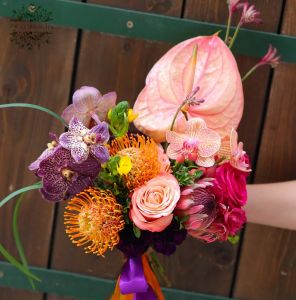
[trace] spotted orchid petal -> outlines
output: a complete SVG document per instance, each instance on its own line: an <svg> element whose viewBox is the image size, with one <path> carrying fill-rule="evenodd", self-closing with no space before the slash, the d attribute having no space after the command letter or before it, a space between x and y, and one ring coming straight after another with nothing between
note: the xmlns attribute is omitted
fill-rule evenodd
<svg viewBox="0 0 296 300"><path fill-rule="evenodd" d="M77 117L73 117L70 122L69 125L69 131L75 134L79 135L84 134L90 130L86 127L84 125Z"/></svg>
<svg viewBox="0 0 296 300"><path fill-rule="evenodd" d="M208 168L213 166L215 164L215 160L214 157L205 157L207 158L202 157L198 157L197 161L196 159L196 164L202 167Z"/></svg>
<svg viewBox="0 0 296 300"><path fill-rule="evenodd" d="M205 37L198 37L184 41L171 49L156 63L149 73L146 79L146 86L139 95L134 107L134 111L138 114L138 118L134 122L136 127L141 131L147 134L158 142L164 141L166 132L170 126L175 113L186 97L186 85L184 82L185 71L191 62L193 48L197 45L198 49L198 61L196 65L193 88L200 87L198 97L206 101L198 106L190 106L187 114L189 119L198 117L204 119L208 127L218 132L222 137L227 134L232 127L236 129L242 116L243 106L243 93L241 80L236 62L231 52L225 44L217 35ZM186 120L181 112L177 118L177 122L174 129L179 132L184 131Z"/></svg>
<svg viewBox="0 0 296 300"><path fill-rule="evenodd" d="M81 143L76 144L72 146L71 147L71 155L76 162L79 163L83 162L84 161L88 158L89 152L89 150L86 144L81 142Z"/></svg>
<svg viewBox="0 0 296 300"><path fill-rule="evenodd" d="M202 128L198 133L198 134L197 138L199 142L199 146L198 151L200 156L204 157L208 157L212 156L218 152L220 148L221 144L221 139L219 135L219 134L212 130L207 128Z"/></svg>

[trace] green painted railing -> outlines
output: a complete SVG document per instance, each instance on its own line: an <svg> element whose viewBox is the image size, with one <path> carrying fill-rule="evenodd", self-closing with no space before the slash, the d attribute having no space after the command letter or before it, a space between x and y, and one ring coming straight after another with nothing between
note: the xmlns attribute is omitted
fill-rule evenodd
<svg viewBox="0 0 296 300"><path fill-rule="evenodd" d="M36 291L63 296L74 297L75 299L92 300L98 300L109 299L114 289L115 283L113 280L104 279L72 273L65 272L49 269L31 267L30 270L41 279L41 283L36 283ZM0 262L0 286L12 287L15 288L29 290L33 290L26 277L10 264L4 262ZM230 298L221 297L212 295L208 295L172 289L168 289L164 288L163 291L166 299L177 300L229 300Z"/></svg>
<svg viewBox="0 0 296 300"><path fill-rule="evenodd" d="M79 2L80 1L58 0L15 0L11 1L7 0L0 0L0 16L11 17L14 9L19 9L24 5L29 5L33 3L40 5L52 13L53 20L48 23L56 25L83 29L131 37L175 43L179 42L185 39L199 35L209 35L221 30L224 37L225 26L217 24L203 22L135 11ZM233 51L237 53L250 56L261 57L267 50L269 44L273 44L278 49L283 61L292 63L296 63L296 37L252 30L242 29L235 45Z"/></svg>

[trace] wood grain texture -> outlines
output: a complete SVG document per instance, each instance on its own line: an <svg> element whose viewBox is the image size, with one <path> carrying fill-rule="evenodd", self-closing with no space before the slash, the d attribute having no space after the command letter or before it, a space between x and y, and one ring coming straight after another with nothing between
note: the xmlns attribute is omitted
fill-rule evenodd
<svg viewBox="0 0 296 300"><path fill-rule="evenodd" d="M195 271L194 289L205 293L225 295L229 295L234 274L234 269L237 257L237 247L225 243L210 245L204 245L194 240L188 240L186 245L182 251L178 251L176 255L183 255L179 258L182 262L189 254L188 262L195 262L191 264L199 271ZM240 140L244 141L245 148L253 161L255 160L257 143L259 143L260 133L260 125L264 112L265 97L268 89L268 80L270 72L269 68L262 68L244 84L245 102L244 116L239 127L239 132ZM186 4L184 17L204 21L220 23L224 23L227 18L227 7L224 1L213 0L205 1L200 1L188 0ZM262 13L262 18L268 20L260 26L255 28L262 30L276 31L279 24L282 1L274 0L263 1L252 1ZM236 57L241 74L243 74L248 70L256 63L256 59L241 56ZM197 258L187 249L195 249L194 254L198 253L199 257ZM271 5L276 9L270 10ZM186 275L190 278L190 272Z"/></svg>
<svg viewBox="0 0 296 300"><path fill-rule="evenodd" d="M241 299L278 299L289 300L296 299L296 232L256 225L248 225L245 236L235 291L235 296ZM295 179L296 175L296 159L295 155L296 147L295 141L296 131L296 87L295 83L296 71L296 66L283 63L275 70L274 74L259 156L255 179L256 182L272 182L284 180ZM287 0L286 4L282 28L281 32L285 34L296 35L295 21L296 15L296 0Z"/></svg>
<svg viewBox="0 0 296 300"><path fill-rule="evenodd" d="M148 72L153 65L171 46L160 42L153 42L113 36L92 32L83 31L76 78L76 89L84 85L95 86L103 93L115 90L118 95L118 101L123 100L129 100L132 105L138 94L144 85L145 78ZM105 259L97 257L91 254L85 254L82 247L79 248L72 244L66 235L63 222L63 217L64 205L59 206L59 215L56 229L54 246L51 267L59 269L108 278L116 278L120 272L123 262L123 255L118 251L108 252ZM107 1L100 0L98 1L88 1L92 3L110 5L118 7L164 14L180 17L181 11L182 1L178 0L150 1L152 0ZM60 297L47 295L47 299L52 300L65 299Z"/></svg>
<svg viewBox="0 0 296 300"><path fill-rule="evenodd" d="M0 103L26 102L38 104L49 108L57 112L61 112L62 108L67 104L72 70L72 63L76 40L76 30L55 28L51 37L50 42L32 50L21 49L9 40L10 24L8 20L0 19ZM37 181L34 175L26 168L44 149L48 140L48 131L61 132L64 128L56 120L44 113L29 109L10 108L0 110L0 166L1 170L0 177L0 198L23 186L29 185ZM29 263L36 266L47 266L50 240L52 228L54 205L44 201L37 192L30 192L25 198L21 207L19 222L20 233ZM13 208L15 201L12 201L0 209L0 241L16 256L15 246L12 235L12 220ZM0 300L38 300L43 298L42 294L17 291L12 289L0 288Z"/></svg>

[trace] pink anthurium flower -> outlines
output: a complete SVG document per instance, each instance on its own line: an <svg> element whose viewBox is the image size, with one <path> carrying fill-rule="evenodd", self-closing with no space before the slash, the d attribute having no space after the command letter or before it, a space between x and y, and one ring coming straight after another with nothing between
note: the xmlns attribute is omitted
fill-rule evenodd
<svg viewBox="0 0 296 300"><path fill-rule="evenodd" d="M214 165L215 161L214 156L218 151L220 147L221 143L221 139L218 133L208 128L203 120L199 118L193 118L187 122L186 128L184 133L179 133L172 131L167 131L166 138L169 145L167 149L167 154L169 158L177 160L178 162L182 162L186 159L190 160L195 161L197 165L204 167L210 167Z"/></svg>
<svg viewBox="0 0 296 300"><path fill-rule="evenodd" d="M205 100L201 105L191 105L186 113L189 119L198 117L204 119L208 127L218 132L221 136L225 136L232 127L236 129L240 121L243 110L243 93L241 79L235 59L229 49L225 44L216 34L212 36L203 36L190 39L183 42L170 49L153 67L146 78L146 85L143 90L139 94L134 107L134 112L138 114L138 118L133 122L139 130L148 135L158 142L165 142L166 132L170 127L174 116L177 110L188 95L188 87L191 87L190 82L193 82L191 91L195 90L199 85L198 97ZM184 131L186 124L186 119L181 111L176 120L175 127L178 132ZM194 59L193 50L197 46L197 59ZM192 72L192 66L194 66L194 72Z"/></svg>

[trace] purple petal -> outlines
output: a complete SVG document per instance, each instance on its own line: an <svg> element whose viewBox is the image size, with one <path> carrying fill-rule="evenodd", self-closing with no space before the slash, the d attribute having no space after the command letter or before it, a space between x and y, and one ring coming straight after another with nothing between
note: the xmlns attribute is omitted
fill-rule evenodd
<svg viewBox="0 0 296 300"><path fill-rule="evenodd" d="M86 127L84 125L77 117L73 117L70 121L69 126L69 132L74 133L76 133L78 135L83 135L89 131L90 130Z"/></svg>
<svg viewBox="0 0 296 300"><path fill-rule="evenodd" d="M100 165L98 161L94 158L91 156L89 156L85 161L79 164L73 162L69 164L69 168L74 171L78 173L88 177L95 178L98 174L100 170Z"/></svg>
<svg viewBox="0 0 296 300"><path fill-rule="evenodd" d="M76 111L80 113L85 113L89 111L94 110L101 96L100 92L95 88L93 87L84 86L73 94L73 104L75 108Z"/></svg>
<svg viewBox="0 0 296 300"><path fill-rule="evenodd" d="M45 176L44 176L42 181L43 183L43 188L49 193L56 194L60 194L66 191L69 185L60 173L52 173Z"/></svg>
<svg viewBox="0 0 296 300"><path fill-rule="evenodd" d="M71 150L71 155L75 161L75 162L80 163L81 163L87 159L89 154L89 150L86 144L84 143L80 143L76 145L72 145Z"/></svg>
<svg viewBox="0 0 296 300"><path fill-rule="evenodd" d="M109 153L107 148L103 146L93 146L95 147L91 147L91 152L98 160L101 164L102 164L108 161L109 157Z"/></svg>
<svg viewBox="0 0 296 300"><path fill-rule="evenodd" d="M93 181L88 177L81 177L70 185L67 191L67 198L69 198L81 192L85 189L93 185Z"/></svg>
<svg viewBox="0 0 296 300"><path fill-rule="evenodd" d="M53 155L52 155L40 162L39 170L37 172L37 176L42 177L49 173L54 173L52 172L58 173L60 168L66 166L68 162L72 159L70 151L65 149L61 147L59 147L54 153Z"/></svg>
<svg viewBox="0 0 296 300"><path fill-rule="evenodd" d="M62 134L61 133L59 140L60 143L62 147L64 147L65 149L72 150L70 149L78 144L81 144L81 140L82 140L81 136L77 135L76 133L70 132L66 132Z"/></svg>
<svg viewBox="0 0 296 300"><path fill-rule="evenodd" d="M90 135L92 133L96 134L96 142L100 144L104 144L108 142L110 135L109 136L108 124L104 122L102 122L97 125L91 128L90 133L89 131Z"/></svg>
<svg viewBox="0 0 296 300"><path fill-rule="evenodd" d="M39 190L41 191L40 192L44 199L51 202L58 202L63 200L65 196L65 193L59 194L55 194L49 193L43 188Z"/></svg>
<svg viewBox="0 0 296 300"><path fill-rule="evenodd" d="M116 92L111 92L102 96L99 101L97 105L95 110L99 117L101 121L107 120L106 119L107 114L109 110L109 109L115 106L117 96Z"/></svg>

